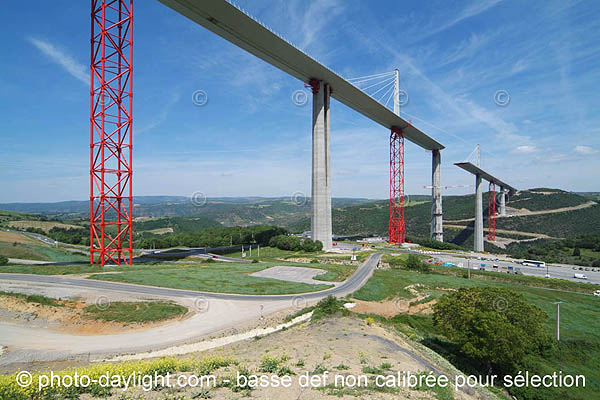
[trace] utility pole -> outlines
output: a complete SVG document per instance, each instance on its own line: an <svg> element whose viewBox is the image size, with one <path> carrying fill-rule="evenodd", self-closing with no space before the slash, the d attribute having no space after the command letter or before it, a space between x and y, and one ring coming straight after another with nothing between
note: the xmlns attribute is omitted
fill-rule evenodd
<svg viewBox="0 0 600 400"><path fill-rule="evenodd" d="M470 257L467 257L468 267L468 278L470 281L471 277L471 272L470 261Z"/></svg>
<svg viewBox="0 0 600 400"><path fill-rule="evenodd" d="M556 337L557 341L560 341L560 304L565 303L561 301L558 302L552 302L557 306L556 309Z"/></svg>

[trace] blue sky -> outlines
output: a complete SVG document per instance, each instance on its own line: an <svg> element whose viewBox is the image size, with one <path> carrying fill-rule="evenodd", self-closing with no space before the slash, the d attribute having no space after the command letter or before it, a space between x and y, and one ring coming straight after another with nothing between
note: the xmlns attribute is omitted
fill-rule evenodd
<svg viewBox="0 0 600 400"><path fill-rule="evenodd" d="M402 89L408 93L409 103L401 109L407 119L448 147L442 152L444 185L472 184L472 177L451 164L465 159L478 142L482 144L482 165L518 188L547 186L579 191L599 191L600 146L600 4L596 1L413 1L301 0L279 1L245 0L237 3L282 36L345 77L350 78L400 69ZM302 83L241 50L155 1L136 1L134 16L134 195L190 195L200 191L209 196L288 196L297 192L310 193L311 102L300 108L291 101L294 91L303 89ZM0 2L0 44L2 51L0 66L0 202L84 199L89 196L89 1L58 0L51 2ZM388 131L336 101L331 102L333 196L383 198L388 194ZM405 181L407 193L426 193L430 180L431 154L408 142L406 146ZM198 108L191 99L198 89L208 93L208 104ZM501 108L493 100L499 89L509 94L510 102ZM444 194L469 193L473 188L452 188Z"/></svg>

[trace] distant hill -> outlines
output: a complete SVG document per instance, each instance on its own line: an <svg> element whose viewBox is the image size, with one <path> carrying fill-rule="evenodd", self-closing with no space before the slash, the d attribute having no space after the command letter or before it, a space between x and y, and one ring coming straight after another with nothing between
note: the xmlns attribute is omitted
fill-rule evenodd
<svg viewBox="0 0 600 400"><path fill-rule="evenodd" d="M497 229L502 229L526 232L543 233L553 237L576 237L587 234L600 233L600 206L596 205L577 210L547 214L515 216L508 218L497 218L496 223ZM334 209L332 213L332 222L334 234L340 235L369 234L379 234L386 235L388 231L389 210L388 201L375 201L366 203ZM589 202L590 198L574 193L563 191L559 189L538 188L521 191L508 199L506 207L537 212L581 205ZM474 218L474 195L443 196L443 212L445 222L460 221L453 224L467 226L467 229L445 228L445 240L464 247L472 248L473 238L473 222L468 220ZM418 202L405 208L406 233L412 236L423 237L429 236L431 212L431 201L422 203ZM288 225L289 230L300 231L310 230L310 218L304 218ZM483 198L485 220L487 217L488 193L484 193ZM486 243L487 248L494 246ZM509 237L517 235L504 234Z"/></svg>
<svg viewBox="0 0 600 400"><path fill-rule="evenodd" d="M144 217L204 217L226 226L244 226L266 224L271 225L286 226L290 223L309 216L311 211L310 199L301 197L294 198L290 197L268 198L260 197L228 197L200 199L193 200L187 197L179 196L136 196L134 200L133 216L137 219ZM53 203L8 203L0 204L0 210L8 210L18 212L36 213L61 219L86 219L89 215L89 201L68 201ZM371 200L358 198L332 198L332 207L341 207L363 203Z"/></svg>
<svg viewBox="0 0 600 400"><path fill-rule="evenodd" d="M283 227L293 232L301 232L310 230L311 199L286 197L272 198L255 197L215 198L192 202L190 198L178 196L142 196L135 198L134 212L135 222L134 231L159 234L183 233L221 226L240 226L271 225ZM571 238L587 234L600 233L600 206L596 205L566 212L532 215L528 214L584 205L595 199L588 194L584 195L551 188L536 188L521 191L508 198L507 203L510 212L523 215L497 219L496 229L547 234L559 238ZM388 234L389 202L385 200L334 198L332 202L332 221L334 235L353 235ZM27 217L14 215L14 211L0 213L0 223L16 219L40 219L53 218L57 215L59 220L85 224L89 205L86 200L56 203L22 203L0 204L0 208L4 208L31 213ZM465 229L446 227L445 240L468 248L472 247L474 208L474 194L460 196L444 196L443 202L444 223L467 227ZM408 195L405 211L406 233L414 237L428 237L431 214L430 196L422 195ZM483 193L484 215L487 216L488 193ZM523 239L516 234L504 234L507 238Z"/></svg>

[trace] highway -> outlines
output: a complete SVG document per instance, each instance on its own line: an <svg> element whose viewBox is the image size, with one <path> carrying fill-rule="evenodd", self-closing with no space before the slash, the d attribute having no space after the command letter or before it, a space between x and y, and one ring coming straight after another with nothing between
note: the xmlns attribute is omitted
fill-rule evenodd
<svg viewBox="0 0 600 400"><path fill-rule="evenodd" d="M505 258L500 258L490 254L473 256L468 259L466 255L442 252L430 256L436 259L443 263L450 262L457 265L461 263L465 269L470 262L471 268L477 269L484 263L486 271L495 271L493 264L498 265L498 270L505 266L508 270L509 266L520 268L524 275L543 277L548 273L550 278L557 279L568 280L583 283L600 284L600 270L592 271L585 271L585 266L583 271L579 270L580 266L561 265L549 264L547 268L525 266L518 263L520 260L516 260ZM575 273L586 275L588 279L578 279L574 277ZM481 260L477 257L483 257L488 260ZM573 267L577 268L574 271ZM495 261L497 257L499 260Z"/></svg>
<svg viewBox="0 0 600 400"><path fill-rule="evenodd" d="M77 335L46 328L35 327L15 322L0 322L0 346L6 346L9 350L0 357L0 365L38 360L59 360L79 357L86 355L92 358L113 356L159 349L181 344L195 342L219 332L236 330L242 325L259 322L262 316L288 309L296 311L330 295L342 297L355 291L364 285L371 276L382 255L378 253L371 255L350 277L339 286L317 292L288 295L244 295L203 292L91 280L76 277L15 274L0 274L0 290L42 293L59 293L64 297L78 297L85 298L105 296L109 299L148 299L157 298L174 300L197 311L188 318L145 330L107 335Z"/></svg>

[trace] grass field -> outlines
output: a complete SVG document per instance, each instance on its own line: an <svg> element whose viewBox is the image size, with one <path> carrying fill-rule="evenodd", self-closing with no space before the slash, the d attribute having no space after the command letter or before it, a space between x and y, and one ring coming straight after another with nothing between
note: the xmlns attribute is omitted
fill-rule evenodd
<svg viewBox="0 0 600 400"><path fill-rule="evenodd" d="M100 320L110 322L138 323L156 322L171 319L183 315L188 311L186 307L170 302L160 301L151 301L149 302L112 302L104 307L99 307L95 305L87 306L84 310L85 316L96 320Z"/></svg>
<svg viewBox="0 0 600 400"><path fill-rule="evenodd" d="M529 301L542 309L548 316L545 325L549 335L554 336L556 307L551 303L558 301L566 302L561 306L561 340L544 356L530 356L523 367L532 373L547 374L560 370L565 374L584 374L589 382L586 388L569 390L559 389L537 389L533 391L514 393L519 399L585 399L594 398L600 390L600 303L600 299L592 296L551 287L541 287L540 283L530 277L503 274L499 279L494 280L485 275L473 274L470 281L460 275L434 273L424 274L401 269L395 270L378 270L365 286L353 295L357 300L376 301L394 297L411 298L411 294L403 288L409 285L420 283L425 286L420 291L434 298L439 297L447 293L442 289L453 289L476 286L510 288L523 294ZM401 314L386 321L405 333L422 338L421 342L439 352L460 368L464 370L469 368L468 362L448 350L451 346L438 333L434 326L431 315L415 315ZM560 280L558 283L546 282L549 286L562 284ZM567 283L566 289L577 288ZM587 284L580 287L587 290ZM511 299L506 299L509 307Z"/></svg>
<svg viewBox="0 0 600 400"><path fill-rule="evenodd" d="M54 227L66 229L81 229L82 226L75 225L57 222L55 221L47 221L25 220L20 220L18 221L11 221L9 224L10 227L17 229L23 230L29 228L36 228L41 229L47 232Z"/></svg>
<svg viewBox="0 0 600 400"><path fill-rule="evenodd" d="M158 265L136 271L129 271L116 274L94 274L89 279L94 279L118 282L123 282L172 288L225 293L250 294L288 294L301 293L328 289L332 285L315 285L283 281L265 278L249 276L250 274L282 263L241 264L235 263L211 263L179 266Z"/></svg>
<svg viewBox="0 0 600 400"><path fill-rule="evenodd" d="M324 257L324 252L306 253L306 252L282 250L274 247L261 247L259 258L257 249L253 249L251 258L248 250L246 253L248 258L259 260L262 262L277 263L277 265L284 265L313 268L324 269L328 272L313 278L317 280L332 282L339 282L343 281L349 277L355 272L357 267L352 265L332 264L331 261L344 260L350 260L350 256L344 257ZM290 258L303 258L310 259L311 263L305 263L289 261ZM241 251L224 254L227 256L235 258L241 258Z"/></svg>

